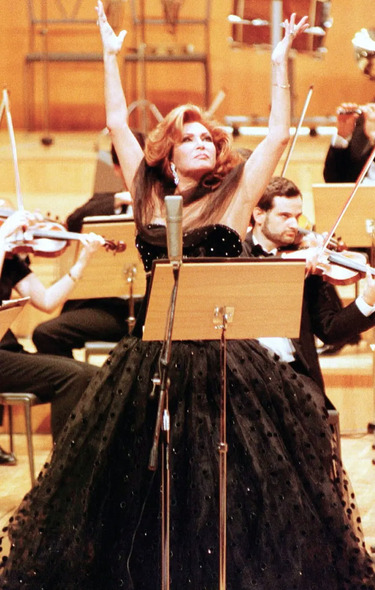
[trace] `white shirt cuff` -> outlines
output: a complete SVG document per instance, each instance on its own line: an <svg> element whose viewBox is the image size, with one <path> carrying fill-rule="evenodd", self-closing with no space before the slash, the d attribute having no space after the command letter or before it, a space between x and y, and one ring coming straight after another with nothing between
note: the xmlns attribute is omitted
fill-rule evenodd
<svg viewBox="0 0 375 590"><path fill-rule="evenodd" d="M358 296L355 302L357 306L360 311L365 317L369 317L371 314L375 312L375 305L373 306L368 305L364 300L362 296Z"/></svg>
<svg viewBox="0 0 375 590"><path fill-rule="evenodd" d="M336 133L332 138L331 145L333 147L341 149L345 149L348 147L350 139L352 139L350 137L346 139Z"/></svg>

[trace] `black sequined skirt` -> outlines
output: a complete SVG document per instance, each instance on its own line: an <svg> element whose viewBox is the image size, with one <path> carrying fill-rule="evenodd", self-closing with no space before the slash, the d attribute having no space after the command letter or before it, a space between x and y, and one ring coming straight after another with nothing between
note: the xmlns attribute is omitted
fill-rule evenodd
<svg viewBox="0 0 375 590"><path fill-rule="evenodd" d="M160 576L161 551L160 470L149 470L158 401L150 396L153 378L159 366L160 344L129 337L121 341L101 371L96 375L68 422L48 464L43 468L35 488L26 496L3 535L3 565L1 579L1 589L56 590L155 590L161 587ZM372 562L364 548L360 520L349 481L333 449L322 392L308 377L296 374L289 365L275 361L256 341L229 341L227 347L227 590L303 590L375 588ZM173 342L170 366L169 408L171 417L170 464L171 495L170 506L170 590L217 590L219 581L219 511L220 357L219 342Z"/></svg>

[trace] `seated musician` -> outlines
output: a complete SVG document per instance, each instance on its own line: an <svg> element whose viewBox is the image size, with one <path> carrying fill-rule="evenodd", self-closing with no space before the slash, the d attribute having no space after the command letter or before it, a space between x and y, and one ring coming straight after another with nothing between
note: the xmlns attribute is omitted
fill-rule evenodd
<svg viewBox="0 0 375 590"><path fill-rule="evenodd" d="M375 103L369 103L361 107L354 103L342 103L337 110L337 133L333 138L325 159L323 175L325 181L331 183L356 182L375 144ZM373 163L370 167L364 180L364 184L373 184L375 180L375 164Z"/></svg>
<svg viewBox="0 0 375 590"><path fill-rule="evenodd" d="M32 338L38 352L73 358L73 349L82 349L87 341L95 341L116 342L129 333L129 324L128 320L130 313L129 300L125 298L115 297L80 299L71 299L64 304L61 314L57 317L42 323L35 328ZM122 213L130 214L131 202L130 195L125 189L122 193L95 193L91 199L68 216L66 224L69 231L81 231L84 218L89 216L106 215L112 215ZM116 152L112 145L111 152L115 174L121 177L126 189ZM134 305L134 315L136 316L141 304L140 298L135 298ZM142 148L144 144L144 137L139 132L136 136Z"/></svg>
<svg viewBox="0 0 375 590"><path fill-rule="evenodd" d="M96 371L94 366L71 359L57 359L48 355L26 352L16 338L12 331L8 330L0 342L0 392L30 392L38 396L42 402L51 402L51 428L53 440L56 440L63 428L70 413ZM80 256L70 271L51 286L46 288L24 260L19 255L11 253L12 237L17 230L24 229L38 222L38 217L24 211L17 211L10 215L0 227L0 301L10 300L13 288L22 297L30 297L30 303L38 309L47 312L51 312L65 301L71 294L84 269L90 258L103 242L102 238L93 234L86 235ZM14 465L16 460L13 454L7 452L0 447L0 465ZM3 418L3 407L0 406L0 426Z"/></svg>
<svg viewBox="0 0 375 590"><path fill-rule="evenodd" d="M325 159L323 174L325 182L334 183L356 182L375 144L375 103L369 103L361 107L355 103L342 103L337 109L337 132L333 138ZM334 354L341 350L345 344L354 345L360 343L360 337L356 336L339 344L322 346L318 350L319 354ZM375 163L372 163L362 183L375 184Z"/></svg>
<svg viewBox="0 0 375 590"><path fill-rule="evenodd" d="M324 384L315 345L314 336L327 343L333 344L348 340L375 326L375 280L369 276L362 295L344 308L334 286L316 274L310 274L305 281L301 321L300 339L289 340L281 338L261 339L262 343L283 360L292 364L296 371L316 381L324 393ZM298 239L298 220L302 213L302 195L297 186L290 180L274 176L254 210L251 223L252 227L243 244L243 257L275 255L281 249L290 248Z"/></svg>

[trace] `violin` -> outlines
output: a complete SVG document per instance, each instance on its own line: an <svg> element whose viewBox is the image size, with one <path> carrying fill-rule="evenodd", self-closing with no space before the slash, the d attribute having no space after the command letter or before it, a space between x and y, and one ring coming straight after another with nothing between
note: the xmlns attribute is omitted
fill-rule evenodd
<svg viewBox="0 0 375 590"><path fill-rule="evenodd" d="M303 235L307 235L311 234L320 240L323 245L313 274L319 274L325 280L336 286L345 285L350 285L355 283L366 275L367 264L367 256L361 253L348 250L346 245L341 238L337 239L331 236L329 242L325 243L325 238L317 232L299 227L297 232ZM291 260L307 260L310 252L316 253L316 246L304 247L303 246L297 249L281 253L281 258Z"/></svg>
<svg viewBox="0 0 375 590"><path fill-rule="evenodd" d="M341 286L350 285L365 277L368 267L366 263L367 259L366 255L358 252L350 251L346 250L335 252L331 250L327 250L322 252L313 274L321 275L323 279L336 286ZM281 258L291 260L307 260L308 254L312 249L309 248L286 252L281 253ZM370 272L373 271L375 277L375 269L370 268Z"/></svg>
<svg viewBox="0 0 375 590"><path fill-rule="evenodd" d="M11 236L7 242L7 254L31 253L37 256L52 257L56 257L62 254L66 249L69 242L73 240L84 243L85 238L84 234L67 231L65 227L57 222L49 220L44 220L32 225L25 230ZM125 243L121 241L116 241L104 239L103 246L106 250L116 253L125 251L126 247ZM0 209L0 222L8 217L15 212L11 209Z"/></svg>

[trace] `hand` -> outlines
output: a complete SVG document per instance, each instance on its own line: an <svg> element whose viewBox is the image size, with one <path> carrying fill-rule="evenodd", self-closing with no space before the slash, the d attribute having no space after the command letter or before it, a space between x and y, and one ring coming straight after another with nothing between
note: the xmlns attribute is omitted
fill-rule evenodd
<svg viewBox="0 0 375 590"><path fill-rule="evenodd" d="M359 108L356 103L342 103L338 108L336 112L337 118L337 132L339 136L349 140L352 135L358 118L360 114Z"/></svg>
<svg viewBox="0 0 375 590"><path fill-rule="evenodd" d="M91 257L91 255L97 251L101 246L105 245L105 240L103 237L92 232L86 234L81 234L81 242L83 246L80 254L79 259L85 259Z"/></svg>
<svg viewBox="0 0 375 590"><path fill-rule="evenodd" d="M311 247L304 250L305 254L306 268L305 272L305 276L316 273L318 266L322 263L321 256L322 252L321 247Z"/></svg>
<svg viewBox="0 0 375 590"><path fill-rule="evenodd" d="M103 47L104 53L110 54L117 55L121 49L124 39L128 31L122 30L117 36L108 22L104 9L102 1L98 0L96 9L98 17L97 23L99 27L102 40Z"/></svg>
<svg viewBox="0 0 375 590"><path fill-rule="evenodd" d="M85 268L92 255L102 246L105 244L105 240L103 237L91 232L87 234L81 234L81 238L80 240L83 246L81 250L78 258L76 262L69 273L74 282L80 279Z"/></svg>
<svg viewBox="0 0 375 590"><path fill-rule="evenodd" d="M366 135L372 144L375 145L375 103L369 103L362 108L363 113L365 118L364 127L364 131Z"/></svg>
<svg viewBox="0 0 375 590"><path fill-rule="evenodd" d="M324 263L321 256L322 252L321 247L308 247L310 248L299 249L294 251L282 252L280 257L287 260L296 260L305 261L305 277L318 271L320 272L320 269L324 267Z"/></svg>
<svg viewBox="0 0 375 590"><path fill-rule="evenodd" d="M305 16L296 24L295 23L296 14L294 12L290 18L285 20L283 24L285 31L284 37L276 46L273 51L272 56L272 63L276 65L280 64L286 60L288 56L290 49L295 38L301 34L309 27L308 18L309 17Z"/></svg>
<svg viewBox="0 0 375 590"><path fill-rule="evenodd" d="M0 238L4 239L8 238L18 231L26 231L28 227L42 220L43 218L40 213L35 213L33 214L24 210L17 210L8 217L6 219L0 228Z"/></svg>
<svg viewBox="0 0 375 590"><path fill-rule="evenodd" d="M375 280L370 271L371 270L367 270L362 296L364 300L367 304L371 306L375 305Z"/></svg>
<svg viewBox="0 0 375 590"><path fill-rule="evenodd" d="M131 195L128 191L125 191L121 192L115 193L114 198L114 205L115 209L124 205L131 205L132 203L132 199Z"/></svg>
<svg viewBox="0 0 375 590"><path fill-rule="evenodd" d="M301 237L298 242L297 239L295 243L298 243L299 247L304 248L322 248L325 238L327 234L319 234L313 231L312 231L304 235L299 234Z"/></svg>

